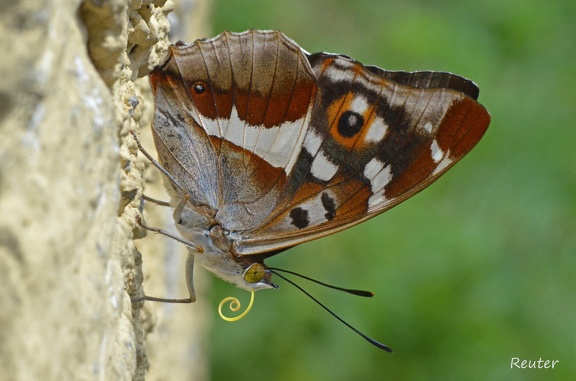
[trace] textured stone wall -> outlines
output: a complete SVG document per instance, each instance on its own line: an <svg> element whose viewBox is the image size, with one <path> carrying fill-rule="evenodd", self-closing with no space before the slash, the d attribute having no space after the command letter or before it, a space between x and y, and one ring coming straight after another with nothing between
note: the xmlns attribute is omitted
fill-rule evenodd
<svg viewBox="0 0 576 381"><path fill-rule="evenodd" d="M168 45L167 36L170 26L166 16L175 8L171 1L121 0L23 0L4 3L0 18L0 40L3 50L0 67L0 380L80 380L205 379L206 370L201 332L206 331L201 304L168 307L152 303L131 303L129 295L140 292L142 278L148 295L186 297L180 248L163 237L147 235L136 225L135 218L143 211L142 190L145 182L146 193L162 198L160 176L144 162L137 159L138 151L129 131L141 131L143 143L153 152L147 136L153 106L145 77L163 56ZM146 207L144 217L150 225L163 226L171 211ZM187 1L189 17L180 15L193 25L194 17L203 17L197 2Z"/></svg>

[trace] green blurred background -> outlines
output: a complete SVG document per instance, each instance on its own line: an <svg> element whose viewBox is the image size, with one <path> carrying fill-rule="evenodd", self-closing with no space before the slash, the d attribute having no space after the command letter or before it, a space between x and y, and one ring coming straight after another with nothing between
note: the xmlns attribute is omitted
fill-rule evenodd
<svg viewBox="0 0 576 381"><path fill-rule="evenodd" d="M576 380L576 6L574 0L558 1L441 1L215 0L212 15L214 35L224 30L241 31L251 28L281 30L309 52L324 51L347 54L364 63L394 70L446 70L473 79L481 88L479 99L492 114L492 124L477 148L430 188L394 209L356 228L293 249L268 260L267 264L297 271L330 283L375 291L375 298L364 299L299 282L341 316L362 331L394 348L394 354L385 353L366 343L291 286L280 280L281 290L257 292L255 307L245 319L233 324L214 318L209 346L213 380L225 380ZM560 360L554 370L510 369L511 358ZM249 295L215 279L211 297L214 307L223 297L233 294L247 301Z"/></svg>

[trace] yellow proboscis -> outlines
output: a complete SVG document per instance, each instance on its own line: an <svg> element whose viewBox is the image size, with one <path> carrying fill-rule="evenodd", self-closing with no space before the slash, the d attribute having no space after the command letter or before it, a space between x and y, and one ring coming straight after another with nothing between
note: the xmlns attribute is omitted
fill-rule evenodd
<svg viewBox="0 0 576 381"><path fill-rule="evenodd" d="M227 317L222 313L222 309L225 303L230 302L229 307L231 311L236 312L241 308L241 303L237 298L233 297L227 297L222 300L219 305L218 310L220 317L224 320L230 322L235 322L241 319L246 316L251 309L253 305L254 299L254 291L251 291L251 298L249 304L247 308L244 312L239 315L235 317Z"/></svg>

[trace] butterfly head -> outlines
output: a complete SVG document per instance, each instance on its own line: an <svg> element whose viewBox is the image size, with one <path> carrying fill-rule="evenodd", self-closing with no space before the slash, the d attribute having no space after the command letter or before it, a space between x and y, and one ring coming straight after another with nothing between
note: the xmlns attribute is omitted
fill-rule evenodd
<svg viewBox="0 0 576 381"><path fill-rule="evenodd" d="M196 255L196 259L204 267L220 278L241 288L250 291L273 288L277 290L278 286L271 281L272 273L262 262L254 262L250 256L235 256L230 253L226 257L215 256L206 256L203 254ZM220 257L222 260L214 260Z"/></svg>
<svg viewBox="0 0 576 381"><path fill-rule="evenodd" d="M256 290L266 288L273 288L277 289L279 287L271 282L271 277L272 273L268 270L264 264L256 262L257 263L253 263L247 267L242 275L242 279L245 286L246 286L252 290Z"/></svg>

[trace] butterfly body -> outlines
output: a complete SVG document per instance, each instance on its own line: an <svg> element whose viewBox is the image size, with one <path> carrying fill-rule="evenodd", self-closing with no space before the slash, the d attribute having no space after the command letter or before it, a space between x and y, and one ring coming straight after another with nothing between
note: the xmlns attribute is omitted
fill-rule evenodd
<svg viewBox="0 0 576 381"><path fill-rule="evenodd" d="M348 228L391 208L429 185L473 148L483 135L490 121L489 113L476 101L478 89L472 82L453 74L432 72L391 72L362 64L346 56L323 53L309 54L280 32L251 30L241 33L225 32L214 38L172 46L166 59L150 76L156 103L153 133L160 163L171 176L165 179L175 210L174 216L181 235L203 249L202 253L190 249L196 261L220 277L248 290L274 287L270 272L260 270L256 276L250 271L263 268L263 259L292 246Z"/></svg>

